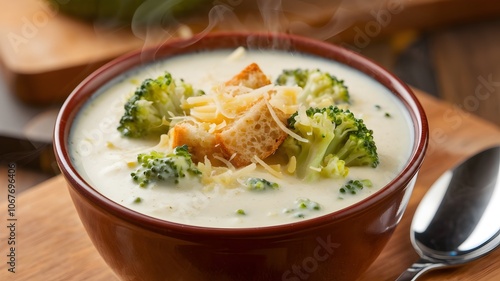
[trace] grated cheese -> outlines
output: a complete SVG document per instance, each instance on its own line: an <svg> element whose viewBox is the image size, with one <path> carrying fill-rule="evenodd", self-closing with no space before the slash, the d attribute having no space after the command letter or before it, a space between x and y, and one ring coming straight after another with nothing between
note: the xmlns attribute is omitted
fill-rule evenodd
<svg viewBox="0 0 500 281"><path fill-rule="evenodd" d="M278 178L282 178L283 176L281 172L282 171L277 171L271 167L261 159L255 155L253 158L253 160L259 164L268 172L272 175Z"/></svg>
<svg viewBox="0 0 500 281"><path fill-rule="evenodd" d="M287 165L287 171L290 175L291 174L295 173L297 164L297 161L295 156L291 156Z"/></svg>
<svg viewBox="0 0 500 281"><path fill-rule="evenodd" d="M220 161L227 166L227 168L234 170L235 168L233 164L229 161L222 157L215 155L214 154L213 158L216 159Z"/></svg>
<svg viewBox="0 0 500 281"><path fill-rule="evenodd" d="M234 61L239 59L243 57L246 53L246 49L243 47L241 46L237 48L226 58L226 61Z"/></svg>
<svg viewBox="0 0 500 281"><path fill-rule="evenodd" d="M279 127L285 132L292 137L298 140L298 141L307 143L309 141L308 140L300 136L289 129L280 121L275 112L273 108L266 99L266 104L272 117Z"/></svg>
<svg viewBox="0 0 500 281"><path fill-rule="evenodd" d="M321 167L317 167L311 166L308 168L317 172L321 172Z"/></svg>
<svg viewBox="0 0 500 281"><path fill-rule="evenodd" d="M180 117L172 118L176 123L186 121L197 125L197 128L210 134L216 135L222 132L251 107L263 99L270 114L277 126L288 135L302 142L308 142L308 140L293 132L279 119L277 109L289 116L298 110L297 98L302 89L296 86L283 86L271 84L255 89L250 88L243 85L227 85L223 83L218 83L209 90L206 95L190 97L183 101L182 108L188 112L190 117ZM238 178L248 175L255 170L258 163L268 173L277 178L283 178L281 165L269 165L255 154L250 165L237 169L231 162L237 154L233 154L229 159L219 155L211 156L224 165L215 167L206 156L203 163L198 163L198 168L202 173L202 182L205 186L231 188L237 186ZM292 157L286 167L288 173L293 173L296 168L296 158ZM240 55L245 49L235 51L234 56ZM216 142L215 147L220 146Z"/></svg>
<svg viewBox="0 0 500 281"><path fill-rule="evenodd" d="M245 177L249 177L253 173L257 167L255 163L252 163L242 168L236 169L230 164L228 167L213 167L213 166L206 156L204 163L198 163L198 168L202 173L202 183L209 189L221 187L228 188L234 188L240 186L241 179ZM222 159L217 158L218 160Z"/></svg>

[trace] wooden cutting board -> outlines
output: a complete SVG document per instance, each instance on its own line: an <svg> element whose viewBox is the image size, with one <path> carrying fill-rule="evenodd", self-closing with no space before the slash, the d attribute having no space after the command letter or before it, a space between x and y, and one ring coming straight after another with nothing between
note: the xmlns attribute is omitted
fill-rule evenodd
<svg viewBox="0 0 500 281"><path fill-rule="evenodd" d="M0 280L39 281L54 280L75 281L86 280L105 281L118 280L99 255L88 238L69 197L64 180L60 175L20 194L16 194L16 231L15 235L16 247L16 273L8 272L7 243L10 234L6 229L7 221L6 182L0 190L0 221L2 225L0 229ZM393 280L410 264L417 259L409 240L409 228L412 216L419 202L428 188L443 172L479 150L500 143L500 128L452 106L439 101L417 90L416 92L427 113L430 127L430 146L425 160L418 177L410 202L400 224L386 247L376 261L360 279L362 281L372 281ZM458 268L436 271L423 276L421 280L435 281L454 280L496 281L500 275L500 250L498 249L486 257Z"/></svg>
<svg viewBox="0 0 500 281"><path fill-rule="evenodd" d="M108 28L66 16L55 6L48 5L46 0L0 0L0 63L13 93L23 101L35 104L59 103L91 72L106 62L124 53L158 43L180 35L179 26L162 29L154 28L148 29L148 33L133 33L130 28L124 26ZM471 5L469 0L372 0L360 1L326 0L302 1L283 1L279 7L274 7L271 3L263 1L259 8L254 1L238 0L234 1L218 0L212 2L214 7L210 13L204 11L190 17L178 20L182 27L189 26L194 33L207 32L214 30L258 30L272 32L290 32L320 39L346 43L356 49L360 49L374 40L385 35L408 29L434 28L442 25L479 19L500 15L500 5L494 0L477 0Z"/></svg>

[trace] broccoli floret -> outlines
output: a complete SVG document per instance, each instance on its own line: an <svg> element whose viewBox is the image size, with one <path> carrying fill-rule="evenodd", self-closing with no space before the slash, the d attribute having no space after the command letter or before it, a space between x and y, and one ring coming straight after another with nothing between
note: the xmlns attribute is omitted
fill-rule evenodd
<svg viewBox="0 0 500 281"><path fill-rule="evenodd" d="M144 137L150 135L159 135L168 131L170 125L172 114L175 116L180 116L185 114L181 107L183 100L188 97L192 96L203 95L202 91L195 91L191 85L181 80L174 80L170 73L166 72L165 74L154 79L149 78L143 81L141 85L136 89L134 93L125 104L125 111L119 122L118 130L123 136L135 138Z"/></svg>
<svg viewBox="0 0 500 281"><path fill-rule="evenodd" d="M269 189L277 189L279 188L279 184L274 182L271 182L265 179L261 178L248 178L245 182L245 184L250 190L261 191Z"/></svg>
<svg viewBox="0 0 500 281"><path fill-rule="evenodd" d="M338 176L345 177L347 176L349 172L349 168L345 166L345 161L339 159L339 157L335 155L329 154L323 158L323 165L321 168L320 174L325 177L331 177Z"/></svg>
<svg viewBox="0 0 500 281"><path fill-rule="evenodd" d="M363 180L350 180L346 183L339 189L340 193L345 194L356 194L358 190L362 190L365 187L372 187L372 183L369 179L365 179Z"/></svg>
<svg viewBox="0 0 500 281"><path fill-rule="evenodd" d="M238 215L246 215L246 212L242 209L238 209L234 212Z"/></svg>
<svg viewBox="0 0 500 281"><path fill-rule="evenodd" d="M138 183L142 188L153 182L169 182L177 184L179 180L188 176L197 177L201 175L201 173L196 167L192 161L191 156L186 145L183 145L175 148L172 153L166 154L154 151L148 153L138 154L137 161L140 166L135 172L131 173L131 176L134 182Z"/></svg>
<svg viewBox="0 0 500 281"><path fill-rule="evenodd" d="M298 102L308 107L312 106L317 107L325 107L333 104L346 103L350 103L350 98L348 90L343 81L328 73L317 69L310 70L298 68L300 69L283 70L283 73L276 79L276 84L281 85L298 86L303 89L297 98Z"/></svg>
<svg viewBox="0 0 500 281"><path fill-rule="evenodd" d="M288 125L291 130L306 140L308 142L300 141L289 135L280 147L289 157L295 156L297 165L295 173L298 177L310 181L317 179L320 175L330 177L340 176L345 177L348 173L348 167L365 165L376 167L379 162L376 147L373 138L373 132L365 127L362 119L356 119L351 111L340 109L334 106L324 108L310 108L306 110L302 108L288 119Z"/></svg>
<svg viewBox="0 0 500 281"><path fill-rule="evenodd" d="M290 214L294 217L300 218L304 218L308 212L321 210L321 206L318 202L312 201L308 198L298 198L294 203L294 207L292 208L287 208L282 211L286 214Z"/></svg>

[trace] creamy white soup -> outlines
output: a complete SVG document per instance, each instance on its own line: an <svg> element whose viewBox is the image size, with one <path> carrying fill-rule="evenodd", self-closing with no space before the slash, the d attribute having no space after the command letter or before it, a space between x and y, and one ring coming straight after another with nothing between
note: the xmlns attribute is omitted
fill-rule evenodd
<svg viewBox="0 0 500 281"><path fill-rule="evenodd" d="M273 51L248 51L235 54L229 50L194 53L170 58L128 73L110 82L93 96L77 117L71 131L70 146L72 160L77 169L87 182L103 195L128 208L147 215L173 222L192 225L212 227L258 227L291 223L331 213L360 201L384 186L400 172L408 160L413 138L413 131L408 114L401 103L383 86L363 73L341 64L320 58L302 54ZM279 189L262 192L249 191L245 186L226 188L220 185L206 190L197 179L189 179L177 185L168 186L153 183L144 188L139 187L129 175L135 170L127 164L136 160L138 154L152 150L159 144L159 139L143 140L123 137L116 129L124 110L124 104L142 80L156 77L168 71L176 78L182 78L197 88L208 92L214 84L228 80L246 66L256 62L272 82L285 69L306 68L313 69L317 68L330 73L343 80L348 87L352 103L348 107L358 118L362 118L369 129L373 130L380 163L377 167L351 167L348 176L344 178L325 178L309 183L298 180L295 176L283 173L281 177L275 177L258 165L252 176L264 178L279 184ZM340 193L338 189L351 179L370 179L373 187L363 188L354 195ZM297 210L297 200L309 200L318 204L319 208Z"/></svg>

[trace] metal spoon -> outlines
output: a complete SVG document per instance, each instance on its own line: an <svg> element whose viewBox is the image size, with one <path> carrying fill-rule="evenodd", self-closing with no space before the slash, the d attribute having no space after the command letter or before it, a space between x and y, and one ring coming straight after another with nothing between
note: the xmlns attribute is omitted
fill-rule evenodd
<svg viewBox="0 0 500 281"><path fill-rule="evenodd" d="M451 170L442 175L433 185L424 197L417 209L412 222L410 238L413 246L421 258L399 276L396 281L404 281L415 280L425 272L433 269L459 265L474 260L483 256L496 248L500 243L500 145L485 150L473 156Z"/></svg>

